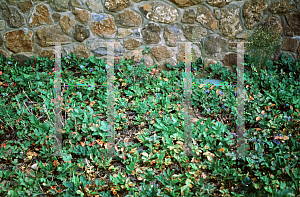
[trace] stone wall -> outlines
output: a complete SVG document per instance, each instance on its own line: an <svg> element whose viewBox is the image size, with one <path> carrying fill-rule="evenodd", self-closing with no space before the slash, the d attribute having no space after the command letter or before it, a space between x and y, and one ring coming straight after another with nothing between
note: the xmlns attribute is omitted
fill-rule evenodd
<svg viewBox="0 0 300 197"><path fill-rule="evenodd" d="M0 54L8 57L13 53L15 59L21 63L35 55L43 57L49 56L52 61L54 57L54 46L47 43L51 41L68 42L62 45L62 57L68 53L73 52L79 57L87 58L94 55L98 58L106 58L106 43L99 42L117 41L121 44L115 44L115 56L121 59L133 56L139 61L142 57L143 46L150 47L151 55L145 55L144 59L148 66L155 64L160 65L160 69L166 69L165 62L174 65L184 60L184 47L177 42L201 42L201 44L192 44L193 62L202 56L202 40L204 40L205 57L206 65L218 63L229 68L236 63L236 44L228 42L235 42L246 41L246 33L252 33L255 27L260 24L267 24L269 28L283 37L282 48L270 58L277 61L283 53L288 53L295 59L299 58L300 48L299 44L300 36L300 2L285 0L278 1L246 0L242 1L220 0L167 0L157 1L125 0L0 0Z"/></svg>

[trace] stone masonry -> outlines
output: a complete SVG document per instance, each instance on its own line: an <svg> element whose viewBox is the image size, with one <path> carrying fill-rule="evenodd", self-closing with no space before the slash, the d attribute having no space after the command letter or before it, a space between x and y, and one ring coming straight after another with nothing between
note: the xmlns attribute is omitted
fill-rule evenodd
<svg viewBox="0 0 300 197"><path fill-rule="evenodd" d="M296 59L300 57L300 48L299 44L300 36L300 4L294 0L282 0L278 1L262 0L246 0L242 1L220 0L197 1L193 0L168 0L156 1L126 0L5 0L0 0L0 53L7 58L13 54L15 59L22 64L26 60L37 56L54 58L54 45L49 45L46 41L71 42L62 44L62 57L68 53L73 52L79 57L87 58L94 55L98 58L106 59L107 51L105 42L117 41L121 44L115 44L114 55L122 59L134 56L138 62L142 57L143 46L150 47L151 54L144 56L145 62L148 66L156 64L160 65L159 69L166 69L165 62L173 66L184 60L184 45L177 42L201 42L192 44L193 62L202 56L202 41L204 41L205 57L206 65L219 63L229 68L236 63L236 44L228 42L246 41L246 34L253 32L254 27L260 24L266 24L270 30L281 35L283 42L280 50L274 53L271 60L278 60L284 52Z"/></svg>

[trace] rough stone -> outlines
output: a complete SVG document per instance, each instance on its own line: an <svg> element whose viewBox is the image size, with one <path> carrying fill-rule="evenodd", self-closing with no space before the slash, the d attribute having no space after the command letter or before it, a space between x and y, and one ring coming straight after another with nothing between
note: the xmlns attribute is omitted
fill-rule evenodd
<svg viewBox="0 0 300 197"><path fill-rule="evenodd" d="M151 22L149 24L145 25L145 26L142 30L142 34L144 38L144 41L148 44L155 44L159 43L161 39L160 38L159 34L160 34L161 29L159 25L160 24L158 24Z"/></svg>
<svg viewBox="0 0 300 197"><path fill-rule="evenodd" d="M194 24L196 16L196 14L194 10L192 9L189 9L185 10L185 11L183 15L182 22L185 23Z"/></svg>
<svg viewBox="0 0 300 197"><path fill-rule="evenodd" d="M297 35L299 36L300 34L300 11L296 11L298 12L287 14L285 17L288 25L286 26L289 27L290 30L292 34Z"/></svg>
<svg viewBox="0 0 300 197"><path fill-rule="evenodd" d="M272 2L268 9L270 13L275 14L284 14L289 13L296 10L296 6L297 7L295 2L292 1L294 0L289 0L285 1L279 1L275 2L277 1Z"/></svg>
<svg viewBox="0 0 300 197"><path fill-rule="evenodd" d="M52 19L50 15L50 12L46 5L42 4L38 4L40 5L35 6L33 11L30 14L28 18L28 25L31 27L36 27L45 24L53 24L54 21Z"/></svg>
<svg viewBox="0 0 300 197"><path fill-rule="evenodd" d="M84 8L84 4L79 0L71 0L71 6L80 8Z"/></svg>
<svg viewBox="0 0 300 197"><path fill-rule="evenodd" d="M283 43L281 49L285 51L289 51L290 52L295 53L297 52L298 44L299 41L295 38L291 38L287 37L289 38L284 38Z"/></svg>
<svg viewBox="0 0 300 197"><path fill-rule="evenodd" d="M119 38L124 38L132 34L133 31L128 29L122 28L124 29L120 28L118 30L118 38L121 39Z"/></svg>
<svg viewBox="0 0 300 197"><path fill-rule="evenodd" d="M60 20L60 24L63 31L68 34L75 23L75 19L69 15L67 15L63 16Z"/></svg>
<svg viewBox="0 0 300 197"><path fill-rule="evenodd" d="M86 3L86 4L88 7L89 9L90 7L91 12L95 13L99 13L100 11L103 12L103 7L99 2L99 0L88 0Z"/></svg>
<svg viewBox="0 0 300 197"><path fill-rule="evenodd" d="M87 25L89 22L89 12L87 10L74 8L73 7L72 12L75 17L75 19L85 25Z"/></svg>
<svg viewBox="0 0 300 197"><path fill-rule="evenodd" d="M204 1L202 0L167 0L177 5L178 8L183 8L196 5L201 3Z"/></svg>
<svg viewBox="0 0 300 197"><path fill-rule="evenodd" d="M282 46L274 51L271 60L278 60L284 53L289 54L293 57L299 57L300 15L300 4L290 0L283 0L279 3L274 1L256 0L244 0L236 2L229 0L210 0L206 2L202 0L165 0L161 1L123 0L107 0L103 1L95 0L51 0L47 1L37 0L0 0L0 23L0 53L7 57L14 54L54 57L53 44L47 44L46 41L56 41L63 42L67 41L70 43L62 43L62 56L70 52L74 52L79 57L87 58L92 55L103 58L107 53L107 45L98 41L105 42L116 41L114 55L119 58L134 55L137 60L145 59L145 63L160 65L160 69L167 69L164 63L169 63L173 66L184 59L184 45L179 42L192 42L192 62L205 55L205 65L220 62L222 66L229 67L236 64L236 52L237 44L232 42L238 42L247 41L246 33L253 33L256 28L267 27L268 32L272 32L275 37L282 37ZM142 56L143 46L150 47L150 54ZM243 51L248 52L246 46Z"/></svg>
<svg viewBox="0 0 300 197"><path fill-rule="evenodd" d="M6 58L10 57L9 54L9 53L2 49L0 49L0 55L2 55Z"/></svg>
<svg viewBox="0 0 300 197"><path fill-rule="evenodd" d="M216 31L218 27L217 26L217 20L215 19L214 18L212 14L208 8L202 5L199 5L198 7L196 21L198 22L206 28L207 28L215 32Z"/></svg>
<svg viewBox="0 0 300 197"><path fill-rule="evenodd" d="M255 25L255 23L260 21L261 20L263 15L263 11L268 8L268 4L266 1L262 0L248 0L250 1L246 1L242 9L242 14L244 18L245 22L245 27L248 29L253 29Z"/></svg>
<svg viewBox="0 0 300 197"><path fill-rule="evenodd" d="M177 10L169 5L158 2L153 2L151 3L145 4L139 7L140 10L143 15L149 20L156 21L154 22L170 23L174 22L178 19L179 15Z"/></svg>
<svg viewBox="0 0 300 197"><path fill-rule="evenodd" d="M86 59L89 57L89 52L87 46L83 45L79 45L79 46L75 48L74 52L76 55L76 56L80 58L83 57Z"/></svg>
<svg viewBox="0 0 300 197"><path fill-rule="evenodd" d="M0 7L2 10L2 15L3 17L6 21L9 26L9 27L14 28L18 28L24 25L25 25L25 19L24 17L15 7L9 6L4 2L2 2L0 6Z"/></svg>
<svg viewBox="0 0 300 197"><path fill-rule="evenodd" d="M4 34L4 37L7 49L15 53L24 52L31 52L33 48L33 31L28 31L28 29L25 29L25 31L23 30L11 31Z"/></svg>
<svg viewBox="0 0 300 197"><path fill-rule="evenodd" d="M158 46L151 47L150 50L151 54L159 61L160 61L164 59L169 58L173 56L174 56L173 52L170 50L165 46L158 45Z"/></svg>
<svg viewBox="0 0 300 197"><path fill-rule="evenodd" d="M69 0L50 0L50 5L53 10L59 12L65 12L69 10L69 8L68 4Z"/></svg>
<svg viewBox="0 0 300 197"><path fill-rule="evenodd" d="M28 1L20 2L18 3L18 7L23 13L27 13L29 10L30 12L30 10L33 5L33 3L31 1L27 0Z"/></svg>
<svg viewBox="0 0 300 197"><path fill-rule="evenodd" d="M52 45L54 44L48 43L45 42L68 42L72 43L71 38L63 33L61 27L58 25L49 25L51 26L46 26L41 28L36 31L36 42L39 46L44 47L54 46ZM62 43L62 45L65 45L67 43Z"/></svg>
<svg viewBox="0 0 300 197"><path fill-rule="evenodd" d="M233 5L228 8L225 8L221 9L220 14L220 24L219 29L220 27L220 32L224 35L229 38L234 38L235 36L243 31L239 18L239 8L237 5Z"/></svg>
<svg viewBox="0 0 300 197"><path fill-rule="evenodd" d="M135 39L131 38L130 38L126 40L124 40L124 45L126 49L135 49L140 46L142 45L142 41L139 41Z"/></svg>
<svg viewBox="0 0 300 197"><path fill-rule="evenodd" d="M172 47L176 46L176 42L181 42L181 37L183 36L183 32L175 25L170 25L166 26L164 33L164 38L166 42L167 45L170 46L174 46Z"/></svg>
<svg viewBox="0 0 300 197"><path fill-rule="evenodd" d="M100 37L110 38L114 37L117 30L116 30L117 28L114 22L114 18L112 15L106 14L93 14L92 17L92 21L90 27L93 33Z"/></svg>
<svg viewBox="0 0 300 197"><path fill-rule="evenodd" d="M113 0L105 0L104 4L106 9L111 12L116 12L126 9L124 8L128 8L132 4L131 0L121 0L117 1Z"/></svg>
<svg viewBox="0 0 300 197"><path fill-rule="evenodd" d="M142 23L142 19L141 15L133 11L129 10L125 10L125 11L119 13L116 18L116 23L125 26L133 27L140 26Z"/></svg>
<svg viewBox="0 0 300 197"><path fill-rule="evenodd" d="M78 42L82 42L88 38L89 36L90 38L90 34L89 29L88 30L85 26L81 25L77 25L75 26L74 35L74 39L78 41Z"/></svg>
<svg viewBox="0 0 300 197"><path fill-rule="evenodd" d="M53 17L54 22L56 22L60 20L61 14L57 13L53 13L55 14L52 14L52 19Z"/></svg>

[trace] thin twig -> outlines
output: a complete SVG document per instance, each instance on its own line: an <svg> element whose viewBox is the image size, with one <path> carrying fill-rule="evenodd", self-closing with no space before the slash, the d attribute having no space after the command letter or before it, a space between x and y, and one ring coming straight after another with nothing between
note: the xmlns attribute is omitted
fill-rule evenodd
<svg viewBox="0 0 300 197"><path fill-rule="evenodd" d="M16 98L17 99L18 107L21 109L17 96L15 95L10 87L11 86L8 86L9 88Z"/></svg>
<svg viewBox="0 0 300 197"><path fill-rule="evenodd" d="M1 120L3 119L0 119L2 122L8 124L12 129L13 130L15 131L9 124L3 121Z"/></svg>
<svg viewBox="0 0 300 197"><path fill-rule="evenodd" d="M9 117L10 118L12 119L8 113L7 114ZM16 121L18 125L19 126L20 126L17 121L16 119Z"/></svg>
<svg viewBox="0 0 300 197"><path fill-rule="evenodd" d="M44 110L46 113L49 119L49 124L51 120L52 124L51 126L54 127L54 124L50 117L48 113L48 111L45 104L43 104ZM39 95L37 96L41 97L44 101L45 103L45 99Z"/></svg>
<svg viewBox="0 0 300 197"><path fill-rule="evenodd" d="M38 184L40 188L44 195L44 192L42 188L39 183Z"/></svg>
<svg viewBox="0 0 300 197"><path fill-rule="evenodd" d="M24 106L29 110L27 111L33 115L33 113L30 108L30 112L29 109L25 103L25 101L23 101Z"/></svg>

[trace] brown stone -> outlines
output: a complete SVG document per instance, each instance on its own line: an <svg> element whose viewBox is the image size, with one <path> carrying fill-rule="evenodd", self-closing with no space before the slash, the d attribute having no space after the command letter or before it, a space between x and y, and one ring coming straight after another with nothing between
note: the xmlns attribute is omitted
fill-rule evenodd
<svg viewBox="0 0 300 197"><path fill-rule="evenodd" d="M183 25L183 32L186 38L187 38L196 42L199 41L201 41L199 40L207 35L207 31L204 27L203 29L200 25Z"/></svg>
<svg viewBox="0 0 300 197"><path fill-rule="evenodd" d="M0 47L2 47L3 42L2 37L0 34Z"/></svg>
<svg viewBox="0 0 300 197"><path fill-rule="evenodd" d="M300 34L300 11L296 11L298 12L288 14L285 16L286 20L291 32L295 35L299 36Z"/></svg>
<svg viewBox="0 0 300 197"><path fill-rule="evenodd" d="M217 22L214 18L212 14L209 9L206 6L200 5L196 8L198 8L197 13L196 21L198 22L205 27L213 31L216 31L218 27L217 26Z"/></svg>
<svg viewBox="0 0 300 197"><path fill-rule="evenodd" d="M284 33L285 36L292 37L294 36L292 30L291 32L291 28L287 25L285 28Z"/></svg>
<svg viewBox="0 0 300 197"><path fill-rule="evenodd" d="M143 63L146 65L147 68L154 64L153 56L152 55L148 55L148 54L143 56L142 54L142 50L144 49L137 49L139 50L134 50L130 51L124 55L124 58L128 58L127 59L132 57L133 56L136 61L141 61L141 59L144 58L144 62ZM141 63L138 63L138 65L141 65L142 64L142 61Z"/></svg>
<svg viewBox="0 0 300 197"><path fill-rule="evenodd" d="M208 0L207 3L209 5L215 7L219 7L219 8L223 7L227 5L232 1L230 0L218 0L216 1L212 0Z"/></svg>
<svg viewBox="0 0 300 197"><path fill-rule="evenodd" d="M84 45L79 45L79 46L75 48L74 53L77 55L75 56L79 58L84 57L86 60L89 56L88 48Z"/></svg>
<svg viewBox="0 0 300 197"><path fill-rule="evenodd" d="M65 33L69 33L71 29L75 23L75 19L69 15L67 15L63 16L60 20L60 24L62 29Z"/></svg>
<svg viewBox="0 0 300 197"><path fill-rule="evenodd" d="M177 5L178 8L181 8L193 6L199 4L200 4L205 1L202 0L167 0Z"/></svg>
<svg viewBox="0 0 300 197"><path fill-rule="evenodd" d="M167 46L158 45L157 46L151 47L150 46L150 51L153 56L158 60L156 61L160 61L164 59L169 58L173 56L174 56L173 52L166 47Z"/></svg>
<svg viewBox="0 0 300 197"><path fill-rule="evenodd" d="M132 4L131 0L121 0L117 1L113 0L105 0L104 4L106 9L111 12L117 12L123 10L127 8Z"/></svg>
<svg viewBox="0 0 300 197"><path fill-rule="evenodd" d="M177 10L169 5L168 5L164 3L157 2L154 2L146 4L139 6L139 8L142 14L149 20L156 21L154 22L170 23L174 22L178 19L179 15ZM159 12L157 11L160 10Z"/></svg>
<svg viewBox="0 0 300 197"><path fill-rule="evenodd" d="M2 2L0 6L0 7L2 10L2 15L3 17L6 21L9 26L9 27L14 28L18 28L24 25L25 25L25 19L24 17L15 7L9 6L4 2Z"/></svg>
<svg viewBox="0 0 300 197"><path fill-rule="evenodd" d="M11 31L4 34L4 37L6 44L7 49L15 53L24 52L32 52L33 46L33 32L31 31L25 30L27 31L22 30L18 30L16 31Z"/></svg>
<svg viewBox="0 0 300 197"><path fill-rule="evenodd" d="M142 45L142 41L139 41L135 39L131 38L124 40L124 45L126 49L135 49L140 46Z"/></svg>
<svg viewBox="0 0 300 197"><path fill-rule="evenodd" d="M297 53L297 49L299 44L298 45L299 39L295 38L285 38L284 37L283 42L281 49L285 51L289 51L295 53Z"/></svg>
<svg viewBox="0 0 300 197"><path fill-rule="evenodd" d="M9 53L2 49L0 49L0 55L4 55L2 56L7 59L9 56L10 58Z"/></svg>
<svg viewBox="0 0 300 197"><path fill-rule="evenodd" d="M226 66L232 66L237 64L237 54L232 52L228 52L230 53L226 53L222 61L225 67Z"/></svg>
<svg viewBox="0 0 300 197"><path fill-rule="evenodd" d="M182 18L182 22L185 23L194 24L196 16L195 11L192 9L188 9L186 10L185 10Z"/></svg>
<svg viewBox="0 0 300 197"><path fill-rule="evenodd" d="M74 35L74 39L78 41L79 42L83 42L85 40L89 37L90 37L90 33L89 28L88 30L85 26L81 25L77 25L75 26Z"/></svg>
<svg viewBox="0 0 300 197"><path fill-rule="evenodd" d="M62 0L56 1L58 0L54 0L50 1L50 4L49 4L51 8L55 11L60 12L64 12L69 11L69 5L68 7L69 0Z"/></svg>
<svg viewBox="0 0 300 197"><path fill-rule="evenodd" d="M116 25L115 25L113 16L108 14L92 14L92 19L90 27L91 31L96 35L97 35L100 37L113 37L115 34L117 30Z"/></svg>
<svg viewBox="0 0 300 197"><path fill-rule="evenodd" d="M124 38L132 34L132 30L127 29L123 28L118 28L118 38Z"/></svg>
<svg viewBox="0 0 300 197"><path fill-rule="evenodd" d="M59 21L61 16L59 13L54 13L53 15L52 13L52 17L55 22Z"/></svg>
<svg viewBox="0 0 300 197"><path fill-rule="evenodd" d="M284 54L290 54L293 58L299 55L300 15L295 2L288 0L275 1L257 0L245 0L241 5L229 0L210 0L206 2L202 0L166 0L162 1L122 0L107 0L103 2L96 0L53 0L49 1L33 0L6 0L0 3L1 12L0 29L1 33L0 38L0 53L9 52L15 53L34 54L35 56L41 52L43 56L48 55L53 58L54 53L53 48L54 44L46 44L45 41L69 41L69 43L62 43L62 55L73 51L77 56L86 58L90 55L105 57L107 53L107 45L90 45L90 43L117 41L121 43L115 45L114 56L121 58L133 54L139 61L143 56L148 63L160 65L160 69L166 68L165 63L169 63L173 66L185 58L184 45L179 42L192 42L193 61L205 56L205 65L220 62L223 66L230 67L230 64L236 65L236 56L237 44L232 42L247 41L246 33L248 29L251 34L256 30L262 27L267 27L267 31L275 38L283 37L281 46L276 48L270 59L275 60L279 58ZM142 55L143 45L153 50L147 55ZM247 48L245 44L245 53L247 53ZM114 14L104 13L108 11ZM178 13L183 11L183 15ZM24 24L26 28L21 28ZM13 30L9 28L18 28ZM74 46L72 43L74 37ZM98 40L99 37L104 39Z"/></svg>
<svg viewBox="0 0 300 197"><path fill-rule="evenodd" d="M284 1L276 1L272 2L268 8L269 12L273 14L285 14L290 12L295 11L297 6L296 6L295 2L292 1L294 0L288 0Z"/></svg>
<svg viewBox="0 0 300 197"><path fill-rule="evenodd" d="M44 58L49 57L50 60L54 60L55 52L53 49L48 49L50 50L43 50L40 55L40 57Z"/></svg>
<svg viewBox="0 0 300 197"><path fill-rule="evenodd" d="M227 46L228 48L228 43L225 39L218 35L210 35L204 39L204 46L205 56L211 57L219 59L221 59L221 53L226 50Z"/></svg>
<svg viewBox="0 0 300 197"><path fill-rule="evenodd" d="M31 27L36 27L42 25L46 23L47 24L53 24L54 21L53 21L51 17L50 12L46 5L42 4L38 4L40 5L35 6L33 11L29 14L28 21L28 25Z"/></svg>
<svg viewBox="0 0 300 197"><path fill-rule="evenodd" d="M175 25L170 25L166 26L164 33L164 37L165 41L168 46L176 46L178 42L181 42L181 37L183 36L183 32L174 24Z"/></svg>
<svg viewBox="0 0 300 197"><path fill-rule="evenodd" d="M71 39L71 38L63 33L59 25L49 25L36 30L36 42L39 46L44 47L54 46L52 45L54 44L48 43L45 42L68 42L66 41L70 42L70 43L62 43L62 45L69 44L71 43Z"/></svg>
<svg viewBox="0 0 300 197"><path fill-rule="evenodd" d="M80 8L84 8L84 4L79 0L71 0L71 6Z"/></svg>
<svg viewBox="0 0 300 197"><path fill-rule="evenodd" d="M12 5L16 4L19 0L5 0L11 5Z"/></svg>
<svg viewBox="0 0 300 197"><path fill-rule="evenodd" d="M235 36L243 31L243 29L240 22L239 15L239 7L235 5L232 5L228 7L230 8L222 8L221 10L219 28L221 33L227 37L230 38L234 38ZM217 25L212 27L216 27L217 29ZM215 28L214 29L215 31Z"/></svg>
<svg viewBox="0 0 300 197"><path fill-rule="evenodd" d="M103 12L103 5L102 7L101 3L99 3L99 0L87 0L86 4L87 6L91 11L91 12L96 13Z"/></svg>
<svg viewBox="0 0 300 197"><path fill-rule="evenodd" d="M145 26L142 30L142 34L144 38L144 41L148 44L155 44L159 43L161 39L160 38L159 34L160 34L161 29L159 25L160 24L158 24L151 22L149 24L145 25Z"/></svg>
<svg viewBox="0 0 300 197"><path fill-rule="evenodd" d="M245 27L248 29L253 29L255 25L255 23L260 21L261 20L263 15L263 11L268 8L268 3L264 0L248 0L250 1L246 1L242 9L242 14L245 20Z"/></svg>
<svg viewBox="0 0 300 197"><path fill-rule="evenodd" d="M89 12L87 10L74 8L72 10L73 15L74 15L76 20L84 24L85 25L87 25L89 22Z"/></svg>
<svg viewBox="0 0 300 197"><path fill-rule="evenodd" d="M140 26L142 23L142 19L141 15L133 11L129 10L125 10L125 11L118 13L117 17L116 18L116 23L125 26L133 27Z"/></svg>
<svg viewBox="0 0 300 197"><path fill-rule="evenodd" d="M108 43L104 42L105 40L98 40L95 39L89 42L88 41L88 45L91 49L91 52L95 54L97 56L105 56L107 55L107 51ZM114 55L116 57L122 56L123 54L123 48L121 44L119 43L114 43L114 54L108 54L110 55ZM106 40L108 42L112 42L112 40Z"/></svg>
<svg viewBox="0 0 300 197"><path fill-rule="evenodd" d="M28 1L20 2L18 4L19 9L21 9L23 13L27 13L29 10L30 12L30 10L33 5L33 4L30 0L26 0Z"/></svg>
<svg viewBox="0 0 300 197"><path fill-rule="evenodd" d="M192 44L191 47L191 62L194 62L198 60L202 53L201 52L197 46L200 46L197 44ZM188 53L188 51L186 52L186 50L184 49L186 49L184 44L179 44L181 45L178 45L177 62L177 64L180 64L181 60L183 62L185 62L185 54L186 56L185 52L187 53Z"/></svg>

